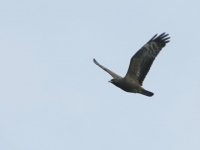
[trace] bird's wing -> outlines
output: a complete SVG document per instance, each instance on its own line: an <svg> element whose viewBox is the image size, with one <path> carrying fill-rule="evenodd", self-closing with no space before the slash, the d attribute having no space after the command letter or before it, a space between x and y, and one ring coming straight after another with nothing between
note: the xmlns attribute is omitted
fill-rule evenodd
<svg viewBox="0 0 200 150"><path fill-rule="evenodd" d="M121 77L113 72L107 68L98 63L94 58L93 61L97 66L98 66L108 73L114 78L119 78L117 79L121 78Z"/></svg>
<svg viewBox="0 0 200 150"><path fill-rule="evenodd" d="M149 70L154 60L161 50L169 41L170 37L165 33L163 33L158 36L157 35L157 34L152 37L142 48L137 51L135 55L131 58L129 67L126 75L125 78L127 78L137 80L142 86L143 81Z"/></svg>

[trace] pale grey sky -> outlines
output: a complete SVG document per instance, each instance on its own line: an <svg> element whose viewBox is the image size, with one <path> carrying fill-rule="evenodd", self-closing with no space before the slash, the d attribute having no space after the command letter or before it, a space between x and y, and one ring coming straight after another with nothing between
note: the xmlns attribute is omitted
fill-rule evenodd
<svg viewBox="0 0 200 150"><path fill-rule="evenodd" d="M135 150L200 150L200 97L199 93L200 87L200 71L199 67L200 61L199 38L200 16L200 2L196 0L185 1L177 0L160 1L156 0L149 1L141 0L108 0L95 1L89 0L76 0L72 1L56 0L36 0L32 1L18 0L19 1L9 0L0 2L0 104L0 149L5 150ZM94 57L102 64L123 76L126 72L132 55L155 34L165 32L170 33L171 41L158 56L144 82L144 87L156 94L150 98L142 95L127 93L106 82L112 78L92 63Z"/></svg>

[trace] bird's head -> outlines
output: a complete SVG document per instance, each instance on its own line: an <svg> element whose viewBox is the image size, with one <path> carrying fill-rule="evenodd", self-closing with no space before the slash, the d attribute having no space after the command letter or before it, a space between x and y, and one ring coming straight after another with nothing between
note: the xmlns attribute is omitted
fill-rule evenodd
<svg viewBox="0 0 200 150"><path fill-rule="evenodd" d="M116 85L119 83L119 80L114 78L109 81L107 81L113 84Z"/></svg>

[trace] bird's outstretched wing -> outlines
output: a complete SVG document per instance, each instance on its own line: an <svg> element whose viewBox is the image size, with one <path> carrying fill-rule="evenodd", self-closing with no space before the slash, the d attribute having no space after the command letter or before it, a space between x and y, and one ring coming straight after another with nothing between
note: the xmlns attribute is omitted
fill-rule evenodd
<svg viewBox="0 0 200 150"><path fill-rule="evenodd" d="M163 33L158 36L157 35L157 34L152 37L142 48L137 51L135 55L131 58L129 67L126 75L125 78L133 79L138 81L141 86L143 82L143 81L147 74L154 60L161 50L169 41L170 37L165 33Z"/></svg>
<svg viewBox="0 0 200 150"><path fill-rule="evenodd" d="M98 66L108 73L114 78L119 78L117 79L121 78L123 78L113 72L107 68L98 63L94 58L93 61L97 66Z"/></svg>

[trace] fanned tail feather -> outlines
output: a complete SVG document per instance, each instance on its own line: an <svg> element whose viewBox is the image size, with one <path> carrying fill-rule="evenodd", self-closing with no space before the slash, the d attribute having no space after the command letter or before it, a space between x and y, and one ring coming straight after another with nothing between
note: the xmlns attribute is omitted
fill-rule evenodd
<svg viewBox="0 0 200 150"><path fill-rule="evenodd" d="M155 94L151 92L144 89L141 91L141 94L145 95L150 97L154 95Z"/></svg>

